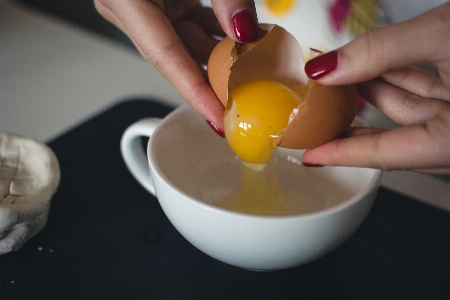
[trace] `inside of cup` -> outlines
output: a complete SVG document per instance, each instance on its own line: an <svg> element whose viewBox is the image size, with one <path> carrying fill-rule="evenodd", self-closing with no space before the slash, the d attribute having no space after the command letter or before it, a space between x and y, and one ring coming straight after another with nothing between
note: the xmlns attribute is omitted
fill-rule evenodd
<svg viewBox="0 0 450 300"><path fill-rule="evenodd" d="M151 150L158 165L158 170L175 186L186 194L197 200L215 206L223 197L240 190L242 183L242 164L232 151L225 140L214 133L208 126L203 118L190 108L185 108L181 113L171 116L161 134L154 135L153 146ZM339 167L307 168L302 165L302 157L303 151L279 148L276 152L276 166L274 170L278 188L286 195L287 210L286 214L291 215L314 212L333 207L353 198L358 194L370 191L378 171L373 169Z"/></svg>

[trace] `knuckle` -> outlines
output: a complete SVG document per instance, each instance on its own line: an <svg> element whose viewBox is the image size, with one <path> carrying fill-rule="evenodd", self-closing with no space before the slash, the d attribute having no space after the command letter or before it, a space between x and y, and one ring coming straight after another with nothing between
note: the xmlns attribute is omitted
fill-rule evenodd
<svg viewBox="0 0 450 300"><path fill-rule="evenodd" d="M440 78L436 76L431 78L430 79L426 88L426 94L431 96L432 97L437 97L439 98L442 93L442 82Z"/></svg>
<svg viewBox="0 0 450 300"><path fill-rule="evenodd" d="M178 60L173 60L169 59L179 56L177 54L181 51L186 51L184 47L180 41L176 41L160 47L154 47L153 49L149 49L143 52L144 58L148 61L157 69L161 71L168 66L176 62Z"/></svg>
<svg viewBox="0 0 450 300"><path fill-rule="evenodd" d="M360 71L364 73L364 77L360 80L367 80L386 71L386 66L389 66L389 56L387 52L389 49L386 44L385 35L380 29L375 29L364 33L355 38L355 40L351 43L353 47L348 56L352 56L345 59L349 61L354 65L357 64ZM365 66L362 70L361 67L361 66Z"/></svg>

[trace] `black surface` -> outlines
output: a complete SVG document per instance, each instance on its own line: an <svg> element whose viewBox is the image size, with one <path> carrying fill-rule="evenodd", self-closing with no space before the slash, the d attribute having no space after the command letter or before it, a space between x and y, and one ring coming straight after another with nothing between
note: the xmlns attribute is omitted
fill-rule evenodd
<svg viewBox="0 0 450 300"><path fill-rule="evenodd" d="M60 161L62 177L58 191L52 200L52 206L47 227L20 250L0 257L0 299L256 299L450 299L450 214L407 198L382 188L370 214L357 233L333 253L313 263L289 270L261 273L243 270L212 259L189 244L173 227L163 213L156 199L146 192L131 176L122 161L119 146L120 136L127 126L141 118L151 116L164 117L172 108L150 101L123 101L49 143Z"/></svg>

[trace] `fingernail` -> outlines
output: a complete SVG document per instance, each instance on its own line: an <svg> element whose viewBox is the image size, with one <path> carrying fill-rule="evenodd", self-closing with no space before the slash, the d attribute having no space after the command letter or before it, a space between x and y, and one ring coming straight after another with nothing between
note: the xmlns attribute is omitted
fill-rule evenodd
<svg viewBox="0 0 450 300"><path fill-rule="evenodd" d="M215 124L208 120L206 120L207 124L213 129L213 131L217 133L220 137L225 138L225 134L223 130Z"/></svg>
<svg viewBox="0 0 450 300"><path fill-rule="evenodd" d="M303 162L303 166L308 167L316 168L319 167L324 167L323 165L319 164L315 164Z"/></svg>
<svg viewBox="0 0 450 300"><path fill-rule="evenodd" d="M337 65L337 51L332 51L325 54L318 56L315 58L308 61L305 65L305 72L309 78L313 79L317 79L321 78L336 69Z"/></svg>
<svg viewBox="0 0 450 300"><path fill-rule="evenodd" d="M247 43L255 41L258 37L258 26L254 18L250 9L246 9L236 12L232 18L232 22L235 34L237 39L241 42Z"/></svg>

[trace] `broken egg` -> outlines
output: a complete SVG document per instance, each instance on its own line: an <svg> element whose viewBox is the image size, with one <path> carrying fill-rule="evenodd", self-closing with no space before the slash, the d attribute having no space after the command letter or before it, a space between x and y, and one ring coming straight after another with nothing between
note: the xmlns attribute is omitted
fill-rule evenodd
<svg viewBox="0 0 450 300"><path fill-rule="evenodd" d="M213 49L208 62L208 75L211 86L219 99L226 108L224 123L225 136L232 149L242 159L250 163L263 164L267 162L275 146L296 149L305 149L317 147L338 137L349 128L357 112L357 93L355 85L339 86L324 86L308 78L305 73L302 50L296 39L282 27L271 24L260 24L260 38L255 43L241 44L226 37ZM255 142L262 138L265 142ZM272 101L277 103L268 104Z"/></svg>

